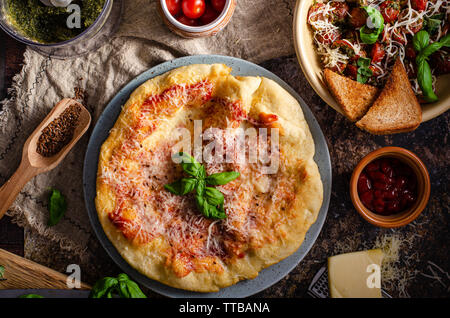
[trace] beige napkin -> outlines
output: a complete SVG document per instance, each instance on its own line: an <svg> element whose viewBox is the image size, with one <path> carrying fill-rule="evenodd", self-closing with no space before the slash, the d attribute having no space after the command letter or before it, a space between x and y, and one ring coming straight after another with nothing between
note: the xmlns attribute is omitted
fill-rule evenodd
<svg viewBox="0 0 450 318"><path fill-rule="evenodd" d="M206 54L217 54L234 56L258 63L276 57L294 54L292 35L292 14L296 0L239 0L235 13L229 25L214 37L195 39L184 39L170 32L163 23L157 11L157 0L124 0L125 8L122 23L113 39L95 52L76 58L65 60L52 59L41 55L30 49L26 50L24 57L24 66L21 72L15 76L10 99L3 101L3 109L0 115L0 184L4 183L19 165L22 147L27 137L60 99L84 92L84 100L93 116L93 125L113 96L132 79L144 71L164 61L187 55ZM83 160L91 129L55 170L36 177L26 185L8 212L16 223L38 233L45 238L58 242L63 249L80 256L86 252L89 240L95 238L92 231L85 208L83 195L82 178ZM47 227L47 199L50 186L59 189L67 199L68 209L63 219L54 227Z"/></svg>

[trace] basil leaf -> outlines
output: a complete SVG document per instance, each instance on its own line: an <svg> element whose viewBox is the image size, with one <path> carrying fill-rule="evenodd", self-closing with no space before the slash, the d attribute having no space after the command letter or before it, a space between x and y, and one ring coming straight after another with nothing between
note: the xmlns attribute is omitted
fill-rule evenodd
<svg viewBox="0 0 450 318"><path fill-rule="evenodd" d="M414 35L413 39L413 43L414 49L418 52L419 52L426 47L429 43L429 36L428 32L427 32L423 30L420 31Z"/></svg>
<svg viewBox="0 0 450 318"><path fill-rule="evenodd" d="M361 83L366 83L367 81L373 74L372 70L369 68L371 64L371 59L362 57L359 57L357 61L357 65L359 66L357 72L357 81Z"/></svg>
<svg viewBox="0 0 450 318"><path fill-rule="evenodd" d="M196 195L195 198L197 207L205 217L210 217L208 206L208 204L203 196L204 195Z"/></svg>
<svg viewBox="0 0 450 318"><path fill-rule="evenodd" d="M371 25L367 24L369 28L378 30L381 29L381 31L384 27L384 19L380 11L378 10L374 7L368 6L364 6L363 8L367 13L370 19Z"/></svg>
<svg viewBox="0 0 450 318"><path fill-rule="evenodd" d="M117 279L112 277L105 277L96 282L92 288L90 293L89 298L104 298L105 296L108 298L112 298L114 292L118 286L118 284L119 284Z"/></svg>
<svg viewBox="0 0 450 318"><path fill-rule="evenodd" d="M225 219L227 216L223 209L221 210L213 206L210 206L210 210L211 218L218 219Z"/></svg>
<svg viewBox="0 0 450 318"><path fill-rule="evenodd" d="M218 206L224 203L224 197L222 193L218 190L216 188L206 187L205 191L204 196L208 203L209 204L214 206Z"/></svg>
<svg viewBox="0 0 450 318"><path fill-rule="evenodd" d="M202 213L204 216L208 218L223 219L227 217L226 213L225 213L223 208L223 204L221 204L219 208L216 207L212 205L208 204L207 200L203 197L198 195L196 195L196 203L198 208Z"/></svg>
<svg viewBox="0 0 450 318"><path fill-rule="evenodd" d="M147 297L141 290L137 284L133 281L129 279L128 275L121 273L123 274L119 274L117 278L119 283L119 295L123 298L147 298Z"/></svg>
<svg viewBox="0 0 450 318"><path fill-rule="evenodd" d="M232 171L230 172L225 172L213 174L205 178L207 184L215 186L220 185L224 185L234 180L240 176L239 172Z"/></svg>
<svg viewBox="0 0 450 318"><path fill-rule="evenodd" d="M36 294L27 294L19 296L19 298L44 298L43 296Z"/></svg>
<svg viewBox="0 0 450 318"><path fill-rule="evenodd" d="M376 32L368 32L366 26L363 26L360 30L360 37L362 41L363 42L367 44L374 44L377 40L379 36L380 33Z"/></svg>
<svg viewBox="0 0 450 318"><path fill-rule="evenodd" d="M193 191L196 185L197 181L196 179L192 178L183 178L170 184L167 184L164 186L166 190L176 195L184 195L189 193Z"/></svg>
<svg viewBox="0 0 450 318"><path fill-rule="evenodd" d="M434 102L438 100L438 98L435 94L432 87L432 76L430 67L427 61L423 60L418 66L417 73L417 77L418 83L422 91L424 99L428 102Z"/></svg>
<svg viewBox="0 0 450 318"><path fill-rule="evenodd" d="M67 209L67 205L66 201L64 197L59 190L53 189L51 189L51 193L50 195L48 208L49 212L49 217L48 224L49 226L53 226L57 224L63 216L65 213Z"/></svg>
<svg viewBox="0 0 450 318"><path fill-rule="evenodd" d="M0 281L5 280L7 280L4 278L5 268L3 265L0 265Z"/></svg>
<svg viewBox="0 0 450 318"><path fill-rule="evenodd" d="M442 46L443 46L441 42L434 42L423 49L420 53L421 56L422 54L422 58L427 58L432 54L442 48Z"/></svg>
<svg viewBox="0 0 450 318"><path fill-rule="evenodd" d="M450 34L447 34L447 35L440 39L439 43L443 44L441 45L444 46L449 47L450 45Z"/></svg>
<svg viewBox="0 0 450 318"><path fill-rule="evenodd" d="M428 32L432 34L437 30L438 30L439 26L440 25L442 21L435 16L431 16L433 17L427 18L425 17L424 25L425 25L424 27Z"/></svg>
<svg viewBox="0 0 450 318"><path fill-rule="evenodd" d="M371 65L371 59L362 57L359 57L357 61L357 65L360 67L367 68Z"/></svg>
<svg viewBox="0 0 450 318"><path fill-rule="evenodd" d="M198 180L196 188L196 191L197 195L203 196L204 194L206 185L205 180L201 179L202 180Z"/></svg>
<svg viewBox="0 0 450 318"><path fill-rule="evenodd" d="M195 158L186 153L182 152L181 151L178 155L181 160L181 162L180 163L184 171L188 174L192 176L197 177L202 176L200 175L204 173L204 168L200 163L195 160Z"/></svg>
<svg viewBox="0 0 450 318"><path fill-rule="evenodd" d="M448 34L439 41L431 44L425 47L420 53L417 61L415 62L420 62L424 59L426 59L432 54L440 49L445 46L448 47L450 46L450 34Z"/></svg>
<svg viewBox="0 0 450 318"><path fill-rule="evenodd" d="M366 6L362 8L368 13L369 18L366 24L360 30L360 37L363 42L367 44L374 44L377 40L384 28L384 19L381 13L377 9L373 7Z"/></svg>

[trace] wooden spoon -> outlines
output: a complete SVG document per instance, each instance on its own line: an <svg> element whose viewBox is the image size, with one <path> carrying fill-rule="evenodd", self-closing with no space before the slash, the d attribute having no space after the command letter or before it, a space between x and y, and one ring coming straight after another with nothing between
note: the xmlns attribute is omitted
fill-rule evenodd
<svg viewBox="0 0 450 318"><path fill-rule="evenodd" d="M91 116L88 110L75 100L67 98L57 103L53 109L29 137L25 143L22 153L22 159L19 167L13 175L0 189L0 219L1 219L27 182L37 175L51 170L57 166L64 158L67 154L88 129L91 121ZM55 155L51 157L45 157L37 153L37 143L43 129L49 125L53 120L57 118L70 106L75 104L80 106L81 110L77 126L76 126L72 140L66 145Z"/></svg>

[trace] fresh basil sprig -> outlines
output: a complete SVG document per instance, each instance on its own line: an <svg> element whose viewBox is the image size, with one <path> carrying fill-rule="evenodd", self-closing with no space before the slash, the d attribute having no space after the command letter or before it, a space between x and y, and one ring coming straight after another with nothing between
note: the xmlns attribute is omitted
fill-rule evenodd
<svg viewBox="0 0 450 318"><path fill-rule="evenodd" d="M450 46L450 34L443 37L440 41L429 44L429 35L427 31L422 30L414 35L413 40L413 45L415 49L419 54L416 56L417 74L417 80L422 92L425 101L430 102L434 102L438 100L438 98L433 90L432 83L432 75L430 66L428 62L429 56L440 49L445 46L448 47Z"/></svg>
<svg viewBox="0 0 450 318"><path fill-rule="evenodd" d="M361 83L366 83L367 81L373 74L372 70L370 68L371 63L371 59L362 57L359 57L357 61L358 68L357 73L357 81Z"/></svg>
<svg viewBox="0 0 450 318"><path fill-rule="evenodd" d="M0 265L0 281L3 281L7 279L5 277L4 279L5 267L2 265Z"/></svg>
<svg viewBox="0 0 450 318"><path fill-rule="evenodd" d="M360 37L362 41L367 44L374 44L377 40L384 28L384 19L381 13L375 7L365 6L361 8L363 8L367 13L369 17L371 25L364 25L360 30Z"/></svg>
<svg viewBox="0 0 450 318"><path fill-rule="evenodd" d="M197 207L204 216L208 218L223 219L227 217L224 208L224 197L222 193L215 188L206 185L214 186L227 184L240 176L240 173L235 171L218 173L207 176L205 167L188 154L180 152L175 159L182 159L180 163L184 171L192 177L188 178L183 178L172 183L164 186L166 190L176 195L185 195L195 190L195 200Z"/></svg>
<svg viewBox="0 0 450 318"><path fill-rule="evenodd" d="M92 298L113 298L116 294L123 298L147 298L145 294L141 290L137 284L128 277L128 275L122 273L117 276L117 278L111 277L105 277L96 282L92 288L89 297Z"/></svg>
<svg viewBox="0 0 450 318"><path fill-rule="evenodd" d="M63 216L65 213L67 209L67 205L66 201L64 197L59 190L53 189L51 189L51 193L50 193L48 209L49 211L49 217L48 224L49 226L53 226L57 224Z"/></svg>

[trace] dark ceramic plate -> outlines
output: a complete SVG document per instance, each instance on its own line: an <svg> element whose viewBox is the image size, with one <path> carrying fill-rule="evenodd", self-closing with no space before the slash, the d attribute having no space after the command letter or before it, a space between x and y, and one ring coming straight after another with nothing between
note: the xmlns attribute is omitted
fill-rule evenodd
<svg viewBox="0 0 450 318"><path fill-rule="evenodd" d="M86 205L91 223L98 238L108 253L121 269L142 285L160 294L171 297L224 297L229 298L250 296L267 288L279 281L297 266L313 245L320 232L326 217L331 193L332 176L330 158L326 141L318 123L313 114L300 96L288 85L274 74L255 64L237 58L213 55L203 55L180 58L161 64L143 73L133 80L121 90L117 94L108 105L98 120L91 136L85 158L83 175L84 181L84 190ZM97 169L100 147L108 136L110 130L113 126L121 111L121 107L125 104L132 92L145 81L179 67L192 64L212 64L215 63L224 63L233 69L232 75L251 76L262 76L272 79L280 85L299 101L315 142L316 153L314 158L318 165L324 188L324 196L323 203L316 222L312 225L299 249L293 254L280 262L261 271L255 279L243 281L214 293L199 293L187 291L170 287L153 280L139 273L126 262L108 239L98 219L94 201L96 193L96 181Z"/></svg>

